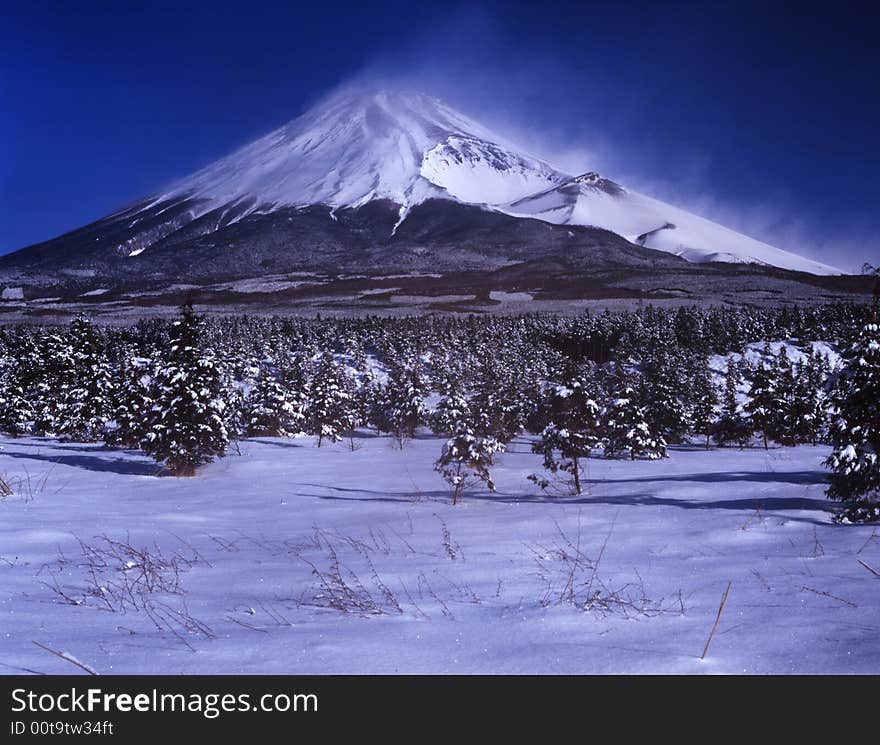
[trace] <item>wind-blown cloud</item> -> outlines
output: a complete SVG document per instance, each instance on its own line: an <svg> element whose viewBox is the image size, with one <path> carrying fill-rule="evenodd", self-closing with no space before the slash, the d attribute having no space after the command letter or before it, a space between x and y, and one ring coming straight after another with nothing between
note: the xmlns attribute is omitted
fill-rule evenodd
<svg viewBox="0 0 880 745"><path fill-rule="evenodd" d="M594 169L630 188L683 208L775 246L851 272L860 272L863 262L880 260L880 218L867 216L839 217L803 207L793 185L770 181L757 162L749 194L729 196L713 151L690 145L685 137L671 143L652 130L651 108L663 99L643 88L621 85L612 63L587 69L547 47L525 44L511 53L511 40L504 35L495 16L481 10L462 10L450 16L446 23L425 30L406 45L379 55L343 84L384 85L422 90L445 100L531 153L574 175Z"/></svg>

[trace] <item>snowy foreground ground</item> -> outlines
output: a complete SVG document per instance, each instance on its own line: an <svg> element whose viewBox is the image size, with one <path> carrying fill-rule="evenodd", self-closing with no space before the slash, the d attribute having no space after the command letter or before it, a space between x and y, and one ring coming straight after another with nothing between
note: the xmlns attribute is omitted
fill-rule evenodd
<svg viewBox="0 0 880 745"><path fill-rule="evenodd" d="M824 493L823 447L738 451L677 448L661 462L589 461L590 492L580 497L541 495L525 476L542 471L526 440L517 440L494 470L498 493L475 490L453 508L441 478L431 470L442 443L435 438L415 440L399 451L386 439L364 435L353 450L342 444L317 449L310 439L245 441L237 454L206 467L191 480L157 476L157 465L140 454L31 438L0 441L0 471L16 492L0 502L0 673L77 673L80 669L33 644L64 652L102 673L880 673L880 580L859 562L880 569L880 530L833 525ZM731 591L706 660L699 660L728 581ZM123 548L147 549L146 560Z"/></svg>

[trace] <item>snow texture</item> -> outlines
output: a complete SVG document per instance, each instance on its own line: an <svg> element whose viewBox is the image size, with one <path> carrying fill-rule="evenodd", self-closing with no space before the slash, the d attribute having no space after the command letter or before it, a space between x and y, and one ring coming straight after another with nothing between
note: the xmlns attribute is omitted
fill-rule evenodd
<svg viewBox="0 0 880 745"><path fill-rule="evenodd" d="M724 450L672 447L667 459L651 462L589 458L583 495L547 497L525 478L542 468L529 439L516 439L491 467L496 493L478 484L453 508L445 482L431 469L445 439L419 436L400 451L389 439L361 433L353 452L346 443L314 447L314 438L260 438L242 442L241 451L202 468L194 479L157 476L157 464L141 454L37 438L2 439L0 470L15 492L0 502L0 666L7 673L82 673L32 642L64 650L101 673L879 673L880 649L876 642L880 579L864 566L880 569L880 536L872 526L834 526L825 492L827 447ZM699 660L728 581L733 587L705 660ZM128 552L147 549L154 582L148 592L139 576L144 555ZM124 585L135 590L122 610L107 611ZM571 558L579 551L583 560L572 570Z"/></svg>

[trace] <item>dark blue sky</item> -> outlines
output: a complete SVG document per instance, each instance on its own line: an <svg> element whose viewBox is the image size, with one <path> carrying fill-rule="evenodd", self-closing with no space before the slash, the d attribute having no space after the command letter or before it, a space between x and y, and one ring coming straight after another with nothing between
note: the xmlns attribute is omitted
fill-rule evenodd
<svg viewBox="0 0 880 745"><path fill-rule="evenodd" d="M160 187L297 115L324 92L354 77L390 78L431 91L572 171L593 169L785 248L853 270L880 257L880 165L877 43L880 23L870 4L840 2L825 4L675 2L483 3L432 2L322 3L135 2L0 2L0 253L43 240L97 218Z"/></svg>

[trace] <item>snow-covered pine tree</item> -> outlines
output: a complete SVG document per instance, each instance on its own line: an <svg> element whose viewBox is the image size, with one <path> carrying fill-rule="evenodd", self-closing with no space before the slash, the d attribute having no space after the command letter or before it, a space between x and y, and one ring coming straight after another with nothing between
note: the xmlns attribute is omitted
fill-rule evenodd
<svg viewBox="0 0 880 745"><path fill-rule="evenodd" d="M737 399L739 385L741 381L741 376L736 363L732 357L728 359L721 405L721 414L712 427L712 436L719 445L723 447L731 443L737 444L741 449L750 442L753 431L750 419L744 415L743 410Z"/></svg>
<svg viewBox="0 0 880 745"><path fill-rule="evenodd" d="M602 443L601 431L600 408L584 376L577 375L569 378L563 385L553 386L548 393L547 404L551 421L542 431L539 438L532 446L532 451L543 456L543 467L552 473L563 471L571 475L573 490L578 495L582 494L581 475L582 462Z"/></svg>
<svg viewBox="0 0 880 745"><path fill-rule="evenodd" d="M448 378L444 384L441 397L436 407L429 416L429 423L432 431L436 434L448 437L461 430L471 421L471 416L469 401L463 392L459 381L453 378Z"/></svg>
<svg viewBox="0 0 880 745"><path fill-rule="evenodd" d="M645 357L642 366L642 373L639 383L639 402L644 409L650 429L659 434L668 443L681 443L691 429L688 409L685 400L688 387L681 384L687 375L682 361L674 352L667 341L656 340L652 345L653 351Z"/></svg>
<svg viewBox="0 0 880 745"><path fill-rule="evenodd" d="M343 345L346 350L347 355L351 358L351 364L358 373L363 374L368 373L369 369L369 362L366 350L364 346L363 341L355 336L353 336L343 341Z"/></svg>
<svg viewBox="0 0 880 745"><path fill-rule="evenodd" d="M94 441L103 439L105 425L112 415L115 396L115 383L109 362L102 348L99 332L85 316L79 315L71 323L66 336L72 359L71 377L62 386L61 404L56 424L56 433L66 439L81 441Z"/></svg>
<svg viewBox="0 0 880 745"><path fill-rule="evenodd" d="M805 412L804 432L807 442L814 445L824 437L827 430L829 401L827 389L831 368L828 358L817 349L813 349L803 368L802 384L805 388Z"/></svg>
<svg viewBox="0 0 880 745"><path fill-rule="evenodd" d="M380 431L389 433L394 436L401 449L407 440L413 437L417 428L425 424L427 417L422 390L422 383L416 362L411 360L402 364L395 365L391 370L386 384L378 393L372 417L373 422Z"/></svg>
<svg viewBox="0 0 880 745"><path fill-rule="evenodd" d="M244 430L247 436L286 437L305 431L306 422L304 412L299 397L287 390L275 372L267 364L260 366L255 383L245 400Z"/></svg>
<svg viewBox="0 0 880 745"><path fill-rule="evenodd" d="M224 418L230 445L240 454L238 447L238 441L246 436L246 417L248 413L245 391L248 384L253 385L254 381L252 375L256 375L256 367L248 368L251 372L244 379L236 377L234 370L225 362L217 362L221 382L219 398L223 403L224 411Z"/></svg>
<svg viewBox="0 0 880 745"><path fill-rule="evenodd" d="M773 410L774 415L771 421L771 437L782 445L793 446L806 439L807 393L804 380L800 380L800 369L792 361L784 344L774 363L773 376L775 383Z"/></svg>
<svg viewBox="0 0 880 745"><path fill-rule="evenodd" d="M33 394L34 430L35 434L54 436L57 432L62 415L63 403L67 389L74 378L74 365L73 354L67 339L55 332L42 335L39 340L39 360L37 366L37 383Z"/></svg>
<svg viewBox="0 0 880 745"><path fill-rule="evenodd" d="M171 327L168 352L157 369L151 385L151 396L153 404L150 429L143 441L143 451L165 465L175 476L193 476L197 467L213 461L215 457L224 455L229 443L229 436L225 421L226 405L221 396L223 384L214 353L203 340L203 319L195 314L190 305L184 305L180 319L176 320Z"/></svg>
<svg viewBox="0 0 880 745"><path fill-rule="evenodd" d="M692 408L689 416L693 432L705 437L705 447L708 451L710 445L710 438L717 415L716 411L719 401L718 392L714 384L708 359L704 355L699 361L696 370L691 379L691 392Z"/></svg>
<svg viewBox="0 0 880 745"><path fill-rule="evenodd" d="M834 450L825 464L833 470L827 492L830 498L842 501L846 508L840 520L852 522L880 522L880 323L876 318L864 326L845 354L833 393L834 409L830 433Z"/></svg>
<svg viewBox="0 0 880 745"><path fill-rule="evenodd" d="M139 449L151 426L154 402L151 397L151 383L155 361L138 358L129 348L122 351L117 375L118 383L115 388L114 404L112 417L116 426L105 430L105 442L109 445L130 449Z"/></svg>
<svg viewBox="0 0 880 745"><path fill-rule="evenodd" d="M373 372L366 365L353 382L352 400L353 406L353 419L355 427L367 426L378 394L378 385ZM350 432L349 442L351 449L355 450L354 432Z"/></svg>
<svg viewBox="0 0 880 745"><path fill-rule="evenodd" d="M482 437L476 435L465 426L444 444L440 457L435 463L434 468L452 488L453 506L459 502L464 491L472 481L482 481L491 491L495 491L495 486L489 470L497 453L504 451L504 445L491 436Z"/></svg>
<svg viewBox="0 0 880 745"><path fill-rule="evenodd" d="M692 308L680 307L676 312L673 326L677 343L680 347L696 351L704 352L706 347L703 332L704 319L698 308Z"/></svg>
<svg viewBox="0 0 880 745"><path fill-rule="evenodd" d="M761 433L765 449L769 449L769 440L775 432L777 426L779 398L777 388L778 378L774 369L763 362L756 367L753 373L747 402L744 407L745 414L749 417L752 429Z"/></svg>
<svg viewBox="0 0 880 745"><path fill-rule="evenodd" d="M776 410L776 419L774 423L774 439L783 445L791 446L810 441L812 411L811 407L812 399L809 381L807 375L806 366L803 362L793 363L786 353L777 365L776 374L777 385L775 406Z"/></svg>
<svg viewBox="0 0 880 745"><path fill-rule="evenodd" d="M636 394L633 388L626 387L621 396L613 399L604 412L604 448L606 457L614 457L622 453L628 453L633 461L637 458L658 459L666 456L666 444L662 436L651 431L644 411L636 402Z"/></svg>
<svg viewBox="0 0 880 745"><path fill-rule="evenodd" d="M30 403L21 385L14 377L14 372L10 370L4 370L0 377L0 432L12 437L17 437L27 433L34 416Z"/></svg>
<svg viewBox="0 0 880 745"><path fill-rule="evenodd" d="M324 440L337 443L357 426L357 413L353 396L353 383L343 368L336 361L330 352L325 352L318 363L311 383L309 404L307 412L307 433L318 437L317 446L321 446Z"/></svg>
<svg viewBox="0 0 880 745"><path fill-rule="evenodd" d="M10 349L0 371L0 431L12 437L18 437L30 431L35 415L32 401L37 383L37 375L39 367L39 351L30 334L26 334L15 340L14 349Z"/></svg>
<svg viewBox="0 0 880 745"><path fill-rule="evenodd" d="M300 351L292 352L279 352L277 362L277 370L279 381L286 392L291 402L298 413L298 418L302 418L303 422L301 431L305 433L308 427L307 421L311 387L311 364L306 354Z"/></svg>
<svg viewBox="0 0 880 745"><path fill-rule="evenodd" d="M509 359L499 360L492 357L484 361L477 379L474 393L469 402L474 431L479 435L493 437L499 441L506 443L513 439L522 430L525 418L525 408L522 381L516 377Z"/></svg>

